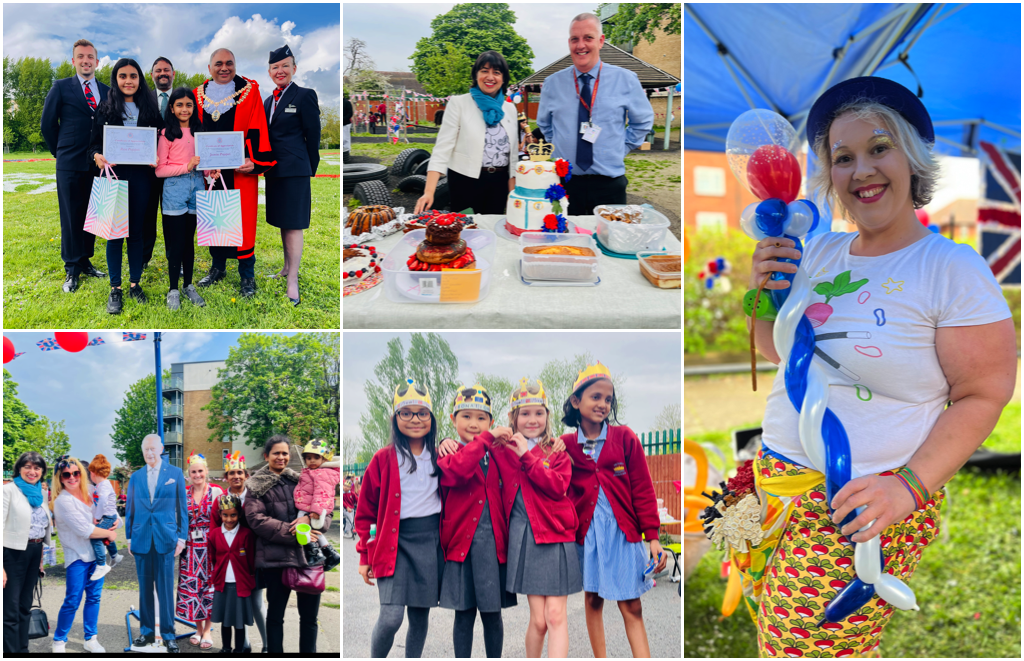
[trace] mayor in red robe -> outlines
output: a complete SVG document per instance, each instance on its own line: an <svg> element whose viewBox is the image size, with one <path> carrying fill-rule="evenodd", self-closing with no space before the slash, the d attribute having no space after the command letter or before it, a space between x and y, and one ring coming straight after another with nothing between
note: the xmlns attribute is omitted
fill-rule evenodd
<svg viewBox="0 0 1024 661"><path fill-rule="evenodd" d="M247 298L256 294L255 269L255 241L258 201L258 177L276 164L270 146L266 117L258 85L255 81L236 75L234 54L223 48L212 52L209 67L211 78L193 91L203 131L240 131L244 133L245 165L239 169L219 171L227 188L241 191L241 201L243 236L241 247L210 247L212 265L209 273L196 284L200 287L207 287L226 277L226 259L237 259L240 282L240 294Z"/></svg>

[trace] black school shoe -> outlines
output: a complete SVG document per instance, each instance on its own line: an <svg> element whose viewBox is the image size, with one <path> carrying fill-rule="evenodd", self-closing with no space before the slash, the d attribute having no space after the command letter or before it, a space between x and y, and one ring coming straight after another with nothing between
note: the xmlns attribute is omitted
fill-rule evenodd
<svg viewBox="0 0 1024 661"><path fill-rule="evenodd" d="M251 298L255 296L256 292L256 283L255 278L241 278L240 285L240 293L243 298Z"/></svg>
<svg viewBox="0 0 1024 661"><path fill-rule="evenodd" d="M81 275L98 278L105 278L106 274L96 269L91 263L81 269Z"/></svg>
<svg viewBox="0 0 1024 661"><path fill-rule="evenodd" d="M140 284L137 283L135 286L130 286L129 293L130 297L137 301L140 304L147 304L147 298Z"/></svg>
<svg viewBox="0 0 1024 661"><path fill-rule="evenodd" d="M123 306L123 293L121 289L114 287L112 287L107 302L106 309L109 314L120 314Z"/></svg>
<svg viewBox="0 0 1024 661"><path fill-rule="evenodd" d="M225 275L225 271L212 266L207 275L205 276L196 283L196 286L201 287L206 287L211 285L224 279Z"/></svg>
<svg viewBox="0 0 1024 661"><path fill-rule="evenodd" d="M79 287L79 276L67 270L65 279L62 286L62 291L66 293L75 293Z"/></svg>

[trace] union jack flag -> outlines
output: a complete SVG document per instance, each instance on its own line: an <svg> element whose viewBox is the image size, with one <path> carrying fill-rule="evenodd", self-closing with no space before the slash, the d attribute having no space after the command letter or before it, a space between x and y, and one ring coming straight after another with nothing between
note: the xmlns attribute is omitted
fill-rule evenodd
<svg viewBox="0 0 1024 661"><path fill-rule="evenodd" d="M102 337L97 336L91 340L88 344L87 346L96 346L105 344L104 339L103 341Z"/></svg>
<svg viewBox="0 0 1024 661"><path fill-rule="evenodd" d="M47 338L36 343L41 351L46 351L59 350L60 346L56 342L55 338Z"/></svg>
<svg viewBox="0 0 1024 661"><path fill-rule="evenodd" d="M1003 285L1021 285L1021 182L1020 178L1021 154L1008 152L993 144L982 141L980 145L983 165L984 188L978 206L979 240L981 255L985 257L997 280Z"/></svg>
<svg viewBox="0 0 1024 661"><path fill-rule="evenodd" d="M24 355L25 352L19 352L14 354L11 360L13 360L12 361L20 356Z"/></svg>
<svg viewBox="0 0 1024 661"><path fill-rule="evenodd" d="M124 342L146 340L146 333L140 333L122 332Z"/></svg>

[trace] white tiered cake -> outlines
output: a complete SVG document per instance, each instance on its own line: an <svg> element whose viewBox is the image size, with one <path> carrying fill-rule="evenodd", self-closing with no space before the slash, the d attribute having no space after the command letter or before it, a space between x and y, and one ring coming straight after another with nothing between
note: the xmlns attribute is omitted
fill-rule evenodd
<svg viewBox="0 0 1024 661"><path fill-rule="evenodd" d="M569 200L562 189L560 197L553 202L545 197L550 187L561 183L557 168L565 172L572 171L566 160L556 162L549 160L552 149L551 145L542 143L541 145L529 145L531 160L518 162L515 171L516 185L514 191L508 195L506 229L516 237L526 231L545 231L544 219L550 215L568 216ZM547 231L565 231L563 222L563 229Z"/></svg>

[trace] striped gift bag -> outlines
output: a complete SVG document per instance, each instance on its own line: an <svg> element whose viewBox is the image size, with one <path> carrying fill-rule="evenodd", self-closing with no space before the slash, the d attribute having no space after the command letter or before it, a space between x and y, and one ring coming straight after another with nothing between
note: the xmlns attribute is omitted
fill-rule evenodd
<svg viewBox="0 0 1024 661"><path fill-rule="evenodd" d="M111 167L107 163L101 176L94 178L86 215L84 230L97 236L109 240L129 237L128 208L128 182L118 180Z"/></svg>
<svg viewBox="0 0 1024 661"><path fill-rule="evenodd" d="M222 176L212 182L207 190L201 190L196 193L197 223L198 246L241 247L243 238L240 190L227 190ZM221 181L224 190L212 190L217 180Z"/></svg>

